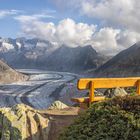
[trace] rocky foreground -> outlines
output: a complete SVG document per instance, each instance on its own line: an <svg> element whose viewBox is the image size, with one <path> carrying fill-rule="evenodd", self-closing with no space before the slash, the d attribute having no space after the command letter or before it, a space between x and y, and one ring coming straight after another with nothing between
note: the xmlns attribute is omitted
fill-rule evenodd
<svg viewBox="0 0 140 140"><path fill-rule="evenodd" d="M53 104L50 108L51 109L46 110L38 111L40 110L35 110L27 105L21 104L14 106L11 108L0 108L0 139L3 140L57 140L60 132L61 132L64 126L68 126L78 114L79 110L79 108L75 108L69 107L65 105L58 101Z"/></svg>
<svg viewBox="0 0 140 140"><path fill-rule="evenodd" d="M57 139L64 140L98 140L102 139L111 140L116 140L120 139L125 140L131 139L132 140L139 140L140 138L140 96L117 96L112 99L101 102L95 103L84 113L79 107L70 107L64 104L59 101L57 101L51 105L51 107L47 110L36 110L26 105L22 104L17 105L10 108L0 108L0 139L3 140L59 140ZM83 112L81 115L81 111Z"/></svg>

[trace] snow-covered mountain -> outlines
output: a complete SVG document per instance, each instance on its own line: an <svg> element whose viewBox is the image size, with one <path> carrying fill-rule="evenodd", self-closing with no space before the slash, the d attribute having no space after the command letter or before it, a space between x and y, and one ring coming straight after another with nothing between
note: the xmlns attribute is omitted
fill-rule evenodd
<svg viewBox="0 0 140 140"><path fill-rule="evenodd" d="M34 61L36 61L39 57L44 55L48 55L54 50L58 47L58 45L53 43L51 43L47 41L36 39L37 38L31 39L20 38L14 39L9 38L5 39L1 38L0 41L0 58L5 60L9 64L15 67L22 67L29 66L26 64L30 64L30 61L32 65L34 65Z"/></svg>
<svg viewBox="0 0 140 140"><path fill-rule="evenodd" d="M51 70L64 71L73 71L71 72L84 71L90 69L95 69L106 61L106 57L102 55L99 55L90 45L81 47L79 46L75 48L69 47L64 45L60 46L56 43L53 43L48 41L42 40L35 38L31 39L21 38L14 39L8 38L6 39L0 38L0 58L3 59L9 64L14 67L19 68L35 68Z"/></svg>
<svg viewBox="0 0 140 140"><path fill-rule="evenodd" d="M15 39L7 38L0 38L0 53L6 53L11 52L22 53L20 52L24 53L27 52L34 51L34 55L36 52L37 57L39 54L39 52L42 53L40 52L44 53L44 51L48 51L49 49L49 51L57 47L58 45L53 43L47 42L49 41L40 40L36 38L32 39L19 38Z"/></svg>

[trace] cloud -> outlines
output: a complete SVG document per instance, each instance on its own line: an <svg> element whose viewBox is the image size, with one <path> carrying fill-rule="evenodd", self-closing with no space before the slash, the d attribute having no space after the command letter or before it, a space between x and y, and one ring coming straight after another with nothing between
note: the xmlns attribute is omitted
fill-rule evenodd
<svg viewBox="0 0 140 140"><path fill-rule="evenodd" d="M53 15L56 11L54 10L43 10L41 11L39 12L41 13L31 13L33 14L26 12L26 13L15 16L14 19L19 21L20 22L24 23L27 22L27 23L31 21L38 21L43 19L54 18L56 17Z"/></svg>
<svg viewBox="0 0 140 140"><path fill-rule="evenodd" d="M54 18L54 16L42 13L43 14L39 14L27 15L21 15L14 17L14 19L19 21L23 23L25 22L36 21L41 19L50 18Z"/></svg>
<svg viewBox="0 0 140 140"><path fill-rule="evenodd" d="M115 53L119 51L120 49L120 47L118 47L117 39L118 35L122 32L118 29L108 28L108 27L106 28L101 28L98 32L97 31L94 35L91 41L91 45L92 43L93 45L97 51L101 51L106 54L113 54L115 51Z"/></svg>
<svg viewBox="0 0 140 140"><path fill-rule="evenodd" d="M35 20L43 19L48 18L56 18L52 15L56 13L56 11L54 10L49 9L40 11L39 13L34 13L34 14L30 12L22 11L24 10L9 9L3 9L5 10L0 10L0 19L10 16L12 16L12 18L20 21Z"/></svg>
<svg viewBox="0 0 140 140"><path fill-rule="evenodd" d="M64 10L72 10L78 14L78 13L84 17L92 19L94 21L98 18L100 25L94 25L94 23L91 25L84 23L77 23L73 20L68 18L60 21L57 25L51 22L45 22L44 19L48 19L55 18L56 11L52 10L48 10L40 11L40 13L29 13L24 11L16 10L0 10L0 19L8 16L12 16L16 20L21 23L22 30L22 34L31 37L36 37L42 39L48 40L52 42L56 42L61 45L61 44L65 44L72 47L79 46L83 46L89 44L93 45L94 49L95 47L97 51L107 54L114 54L132 45L140 40L140 28L139 24L140 12L139 7L140 9L140 4L139 0L81 0L51 0L59 9Z"/></svg>
<svg viewBox="0 0 140 140"><path fill-rule="evenodd" d="M45 22L38 20L34 19L30 20L29 19L28 17L25 17L17 20L20 20L22 25L22 30L24 34L29 36L31 37L35 37L51 41L52 42L56 42L61 45L62 44L63 44L74 47L79 45L83 45L87 43L91 40L92 36L95 31L96 27L96 25L90 25L83 23L77 23L73 20L68 18L61 21L56 25L54 23L50 22Z"/></svg>
<svg viewBox="0 0 140 140"><path fill-rule="evenodd" d="M91 42L90 40L89 44L93 44L92 45L97 51L105 54L106 55L114 55L123 50L131 46L140 40L140 35L139 33L127 30L116 29L109 27L103 27L105 28L101 28L98 32L97 30L92 37Z"/></svg>
<svg viewBox="0 0 140 140"><path fill-rule="evenodd" d="M140 32L139 20L140 16L140 9L139 11L140 5L140 1L138 0L69 0L71 1L63 0L52 0L55 4L57 7L62 8L65 10L72 9L76 9L79 13L80 14L87 17L101 20L101 22L105 23L106 26L109 25L113 27L118 26L116 27L120 26L120 28L123 28L131 30L138 32Z"/></svg>
<svg viewBox="0 0 140 140"><path fill-rule="evenodd" d="M139 20L140 16L140 12L138 9L140 8L140 4L139 0L116 0L102 0L98 1L94 0L89 0L85 1L83 0L81 5L81 9L80 9L83 14L89 17L93 18L97 18L105 21L107 25L112 23L112 26L116 25L121 27L126 28L130 30L140 31Z"/></svg>
<svg viewBox="0 0 140 140"><path fill-rule="evenodd" d="M76 9L78 14L82 16L93 20L94 21L98 20L99 24L97 27L98 30L95 31L92 37L89 42L93 45L96 50L109 54L114 54L124 49L129 47L135 43L140 40L140 28L139 24L140 14L140 1L138 0L69 0L71 1L63 0L52 0L58 8L64 10L73 9L74 13Z"/></svg>
<svg viewBox="0 0 140 140"><path fill-rule="evenodd" d="M126 31L122 31L118 36L116 40L118 44L125 48L125 46L129 47L130 46L139 41L140 41L140 34L134 31L124 30Z"/></svg>
<svg viewBox="0 0 140 140"><path fill-rule="evenodd" d="M0 18L3 18L9 16L13 16L18 14L22 12L23 11L17 10L11 9L13 10L0 10Z"/></svg>
<svg viewBox="0 0 140 140"><path fill-rule="evenodd" d="M73 47L82 46L90 44L91 45L99 52L103 53L107 55L113 55L126 48L132 45L138 41L140 40L140 34L134 31L126 30L122 30L118 28L106 27L104 27L99 29L97 25L91 24L93 25L89 25L85 23L77 23L73 20L68 18L60 21L57 25L51 22L44 22L37 18L33 16L34 17L28 16L24 16L16 19L21 22L22 28L22 35L28 36L31 37L35 37L52 42L56 42L60 45L64 44Z"/></svg>

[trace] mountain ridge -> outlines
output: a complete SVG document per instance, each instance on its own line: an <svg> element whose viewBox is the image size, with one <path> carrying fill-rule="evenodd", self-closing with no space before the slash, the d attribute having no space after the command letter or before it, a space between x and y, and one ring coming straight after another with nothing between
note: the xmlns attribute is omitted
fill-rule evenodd
<svg viewBox="0 0 140 140"><path fill-rule="evenodd" d="M104 63L109 58L96 52L92 46L91 45L83 46L78 46L74 48L69 46L63 45L61 45L61 46L56 43L38 39L37 38L29 39L24 38L20 38L14 39L9 38L5 39L0 39L0 58L3 59L9 64L13 67L18 68L37 68L56 71L65 71L72 72L85 71L89 69L95 69Z"/></svg>
<svg viewBox="0 0 140 140"><path fill-rule="evenodd" d="M20 73L13 69L1 60L0 61L0 82L1 84L5 84L19 81L24 81L28 80L28 76Z"/></svg>
<svg viewBox="0 0 140 140"><path fill-rule="evenodd" d="M135 76L139 76L140 74L140 54L139 56L140 48L140 42L138 42L136 43L127 49L126 49L122 51L111 59L97 69L96 68L95 75L98 77L125 77L129 76L130 77Z"/></svg>

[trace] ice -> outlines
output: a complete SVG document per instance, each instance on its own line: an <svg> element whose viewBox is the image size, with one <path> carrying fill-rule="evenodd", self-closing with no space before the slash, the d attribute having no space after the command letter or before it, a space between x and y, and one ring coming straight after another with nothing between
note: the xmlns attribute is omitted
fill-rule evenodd
<svg viewBox="0 0 140 140"><path fill-rule="evenodd" d="M76 81L78 76L74 74L70 73L60 72L55 72L39 70L31 69L21 69L17 71L19 71L30 75L30 77L29 81L23 82L18 82L10 84L4 85L0 85L0 105L1 107L10 106L20 103L24 103L38 109L45 109L49 107L51 103L55 101L55 100L62 99L69 100L67 99L62 97L62 96L70 98L71 95L67 96L64 94L68 94L67 90L71 89L75 89L76 85ZM71 91L74 92L73 90Z"/></svg>

